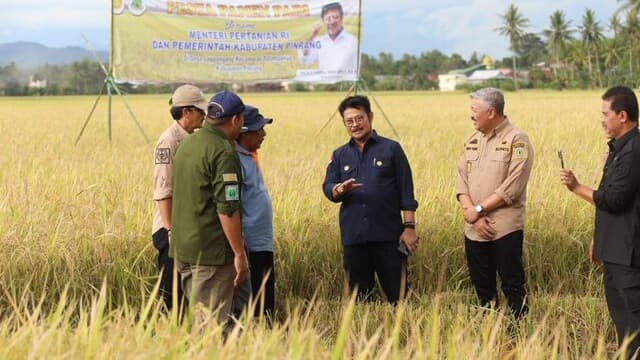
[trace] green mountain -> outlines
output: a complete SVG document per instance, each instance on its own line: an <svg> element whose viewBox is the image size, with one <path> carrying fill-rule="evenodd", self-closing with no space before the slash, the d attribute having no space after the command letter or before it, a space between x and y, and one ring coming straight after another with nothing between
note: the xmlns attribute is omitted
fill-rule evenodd
<svg viewBox="0 0 640 360"><path fill-rule="evenodd" d="M75 46L70 46L62 48L51 48L38 43L30 42L14 42L0 44L0 67L14 62L19 68L32 68L46 64L59 65L71 63L78 61L86 57L94 62L95 58L92 52L84 48ZM97 51L97 55L104 63L108 62L108 51Z"/></svg>

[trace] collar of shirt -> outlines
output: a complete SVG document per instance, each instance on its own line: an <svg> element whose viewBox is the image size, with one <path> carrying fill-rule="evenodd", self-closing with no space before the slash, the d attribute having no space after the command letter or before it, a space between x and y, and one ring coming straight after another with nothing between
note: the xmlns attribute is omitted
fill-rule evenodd
<svg viewBox="0 0 640 360"><path fill-rule="evenodd" d="M223 132L213 125L205 120L204 124L203 122L202 130L205 130L211 132L217 136L221 137L224 139L228 139L226 135Z"/></svg>
<svg viewBox="0 0 640 360"><path fill-rule="evenodd" d="M257 151L253 152L251 152L242 147L240 144L236 142L235 147L237 152L244 155L251 157L257 167L259 167L259 163Z"/></svg>
<svg viewBox="0 0 640 360"><path fill-rule="evenodd" d="M621 150L628 141L640 133L639 129L636 127L629 131L621 137L618 139L613 139L608 142L609 149L610 153L616 153Z"/></svg>
<svg viewBox="0 0 640 360"><path fill-rule="evenodd" d="M503 121L494 129L488 134L484 134L482 135L488 139L489 139L497 135L500 135L501 132L506 129L509 123L509 121L506 115L505 114Z"/></svg>
<svg viewBox="0 0 640 360"><path fill-rule="evenodd" d="M365 144L365 147L369 145L369 142L374 142L374 143L379 141L379 136L378 136L376 131L374 130L372 130L372 132L371 136L367 141ZM356 143L354 139L352 137L349 141L349 146L354 147L356 146Z"/></svg>
<svg viewBox="0 0 640 360"><path fill-rule="evenodd" d="M335 39L331 39L331 38L327 33L326 35L327 39L333 42L337 42L343 40L346 36L346 32L344 28L344 26L338 35L337 35Z"/></svg>
<svg viewBox="0 0 640 360"><path fill-rule="evenodd" d="M176 136L180 139L181 139L188 135L188 132L183 128L180 125L178 121L174 121L172 128Z"/></svg>

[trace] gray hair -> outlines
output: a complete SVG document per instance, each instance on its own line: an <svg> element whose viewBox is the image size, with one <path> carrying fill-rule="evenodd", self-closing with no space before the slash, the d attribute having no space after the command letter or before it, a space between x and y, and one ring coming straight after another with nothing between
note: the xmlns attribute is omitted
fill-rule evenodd
<svg viewBox="0 0 640 360"><path fill-rule="evenodd" d="M490 87L480 89L470 94L471 99L479 100L484 102L495 109L498 115L503 115L504 111L504 107L505 103L503 93L499 89Z"/></svg>

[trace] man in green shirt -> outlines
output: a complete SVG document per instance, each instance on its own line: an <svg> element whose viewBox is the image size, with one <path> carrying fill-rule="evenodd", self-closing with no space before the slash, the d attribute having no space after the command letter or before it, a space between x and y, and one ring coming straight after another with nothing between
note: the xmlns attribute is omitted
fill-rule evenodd
<svg viewBox="0 0 640 360"><path fill-rule="evenodd" d="M248 266L241 229L240 214L240 199L241 167L233 140L237 138L243 125L243 113L245 107L241 99L233 92L223 91L213 96L209 102L205 121L201 130L182 141L176 152L174 170L174 188L172 210L172 228L170 251L175 260L176 266L181 275L184 292L190 303L212 311L217 311L217 323L225 324L229 318L234 289L247 276ZM196 322L202 324L205 313L196 310Z"/></svg>

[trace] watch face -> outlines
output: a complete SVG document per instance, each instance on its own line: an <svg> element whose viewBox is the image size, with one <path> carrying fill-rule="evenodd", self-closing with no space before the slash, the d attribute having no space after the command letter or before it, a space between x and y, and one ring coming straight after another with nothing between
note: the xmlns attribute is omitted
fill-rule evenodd
<svg viewBox="0 0 640 360"><path fill-rule="evenodd" d="M475 208L476 212L481 213L483 211L483 207L480 205L476 205Z"/></svg>

